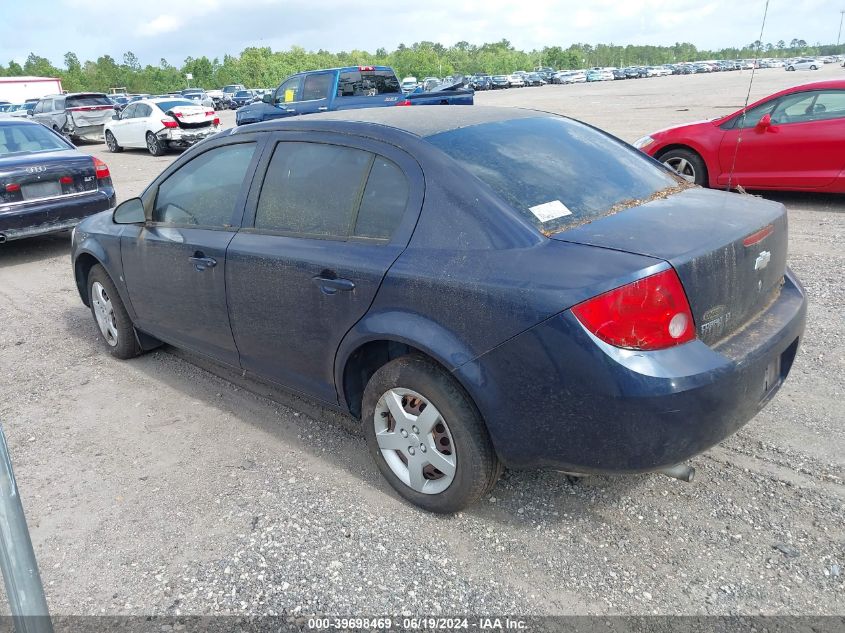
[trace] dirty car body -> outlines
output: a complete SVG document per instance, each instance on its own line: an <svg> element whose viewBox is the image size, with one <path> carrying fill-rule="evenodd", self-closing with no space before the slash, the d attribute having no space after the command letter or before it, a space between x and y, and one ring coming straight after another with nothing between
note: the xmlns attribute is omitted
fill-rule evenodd
<svg viewBox="0 0 845 633"><path fill-rule="evenodd" d="M0 121L0 243L13 240L70 229L84 218L110 208L115 205L115 194L108 169L101 161L79 151L63 137L51 130L31 121L13 119Z"/></svg>
<svg viewBox="0 0 845 633"><path fill-rule="evenodd" d="M510 467L550 467L574 472L627 473L651 471L682 462L724 439L752 418L774 395L789 372L805 326L806 303L802 287L786 266L787 226L784 206L754 198L693 187L624 143L588 125L546 113L510 108L390 108L340 112L239 127L186 152L141 195L146 221L119 225L106 213L80 225L73 244L74 271L84 302L87 271L100 262L114 281L142 341L158 340L184 347L358 416L367 379L393 356L415 350L450 373L477 407L501 462ZM348 195L362 185L337 171L360 160L367 170L388 163L404 185L383 189L378 197ZM227 165L243 166L226 196L194 175L212 151ZM188 202L191 197L220 204L214 226L195 225L188 217L207 207ZM359 201L351 222L329 223L326 209L348 199ZM364 207L377 201L379 210L360 231ZM301 209L288 203L299 188L309 192ZM176 200L182 172L191 184Z"/></svg>

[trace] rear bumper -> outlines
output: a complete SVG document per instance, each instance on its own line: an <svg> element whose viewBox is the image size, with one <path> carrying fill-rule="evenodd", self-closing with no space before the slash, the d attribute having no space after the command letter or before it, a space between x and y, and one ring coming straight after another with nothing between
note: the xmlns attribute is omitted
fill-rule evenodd
<svg viewBox="0 0 845 633"><path fill-rule="evenodd" d="M167 128L159 131L156 135L162 142L175 147L186 147L194 144L219 132L219 126L212 125L205 128Z"/></svg>
<svg viewBox="0 0 845 633"><path fill-rule="evenodd" d="M69 134L73 137L94 141L104 141L104 124L100 124L87 126L74 127L69 130Z"/></svg>
<svg viewBox="0 0 845 633"><path fill-rule="evenodd" d="M0 206L0 241L9 241L71 229L82 219L115 206L116 200L114 188L108 187L91 193L74 197L57 198L53 200L37 201L32 203L5 207Z"/></svg>
<svg viewBox="0 0 845 633"><path fill-rule="evenodd" d="M499 457L510 467L546 467L575 472L612 473L646 472L682 462L720 442L746 424L773 397L790 371L806 322L806 298L798 280L788 271L780 297L742 331L712 348L699 341L656 352L623 351L596 340L567 310L454 371L474 398L485 419Z"/></svg>

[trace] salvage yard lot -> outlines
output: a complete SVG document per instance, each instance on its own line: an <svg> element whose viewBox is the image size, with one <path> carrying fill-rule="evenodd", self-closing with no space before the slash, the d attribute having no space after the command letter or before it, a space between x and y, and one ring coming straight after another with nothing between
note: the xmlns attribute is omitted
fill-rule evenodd
<svg viewBox="0 0 845 633"><path fill-rule="evenodd" d="M402 501L376 471L362 438L349 431L346 421L316 405L260 387L240 379L233 386L224 370L199 366L168 347L129 362L115 361L101 349L90 313L79 301L69 263L69 237L53 236L5 244L0 249L0 354L4 386L0 415L7 434L51 610L58 614L326 613L331 614L701 614L845 614L845 435L841 429L845 414L845 280L845 202L841 196L775 194L790 209L790 263L806 286L810 304L806 338L787 382L773 402L734 437L691 461L699 473L690 485L658 475L585 479L575 484L556 472L508 472L483 502L453 517L430 516ZM603 128L628 141L667 125L720 115L742 107L750 75L749 71L510 90L476 94L476 104L530 107L564 113ZM136 194L177 155L154 158L142 150L110 155L102 144L82 147L108 163L121 201ZM830 64L815 74L762 69L755 77L752 101L789 85L842 75L843 70ZM224 112L223 125L233 124L234 112Z"/></svg>

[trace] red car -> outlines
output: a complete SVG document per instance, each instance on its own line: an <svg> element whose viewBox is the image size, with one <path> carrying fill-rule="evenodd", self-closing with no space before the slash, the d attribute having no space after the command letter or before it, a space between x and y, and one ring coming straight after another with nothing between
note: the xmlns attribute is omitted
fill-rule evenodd
<svg viewBox="0 0 845 633"><path fill-rule="evenodd" d="M812 83L785 89L732 114L712 120L672 127L651 134L636 141L634 146L677 171L688 180L704 186L770 190L794 190L845 193L845 79Z"/></svg>

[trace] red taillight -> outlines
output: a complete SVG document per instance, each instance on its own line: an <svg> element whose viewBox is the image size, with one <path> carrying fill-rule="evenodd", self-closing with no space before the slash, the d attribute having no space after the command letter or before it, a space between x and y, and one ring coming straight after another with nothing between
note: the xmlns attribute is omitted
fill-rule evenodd
<svg viewBox="0 0 845 633"><path fill-rule="evenodd" d="M102 161L95 157L93 159L94 163L95 171L97 179L102 179L110 177L110 172L108 166Z"/></svg>
<svg viewBox="0 0 845 633"><path fill-rule="evenodd" d="M615 289L588 300L572 308L574 314L586 329L602 340L616 347L641 350L657 350L689 342L695 338L695 327L689 304L683 286L674 270L670 269Z"/></svg>
<svg viewBox="0 0 845 633"><path fill-rule="evenodd" d="M61 176L59 180L60 184L67 185L73 184L73 178L69 176Z"/></svg>
<svg viewBox="0 0 845 633"><path fill-rule="evenodd" d="M179 124L175 121L170 119L162 119L161 122L165 128L177 128Z"/></svg>
<svg viewBox="0 0 845 633"><path fill-rule="evenodd" d="M219 117L215 117L213 121L213 125L218 126L220 125L220 121Z"/></svg>
<svg viewBox="0 0 845 633"><path fill-rule="evenodd" d="M401 101L396 102L395 106L411 106L412 102L406 99Z"/></svg>
<svg viewBox="0 0 845 633"><path fill-rule="evenodd" d="M176 112L171 116L174 116L176 118L181 118L183 115L184 114L180 112Z"/></svg>
<svg viewBox="0 0 845 633"><path fill-rule="evenodd" d="M744 238L743 243L745 247L749 247L754 245L760 242L767 237L773 233L774 229L773 225L771 224L762 229Z"/></svg>
<svg viewBox="0 0 845 633"><path fill-rule="evenodd" d="M5 187L5 191L8 193L12 193L19 192L21 189L21 185L16 183L11 183L13 184L7 184Z"/></svg>
<svg viewBox="0 0 845 633"><path fill-rule="evenodd" d="M208 116L212 116L216 113L215 112L214 110L207 110L206 112L205 110L205 115Z"/></svg>
<svg viewBox="0 0 845 633"><path fill-rule="evenodd" d="M360 71L374 71L376 67L372 66L359 66L358 69Z"/></svg>

